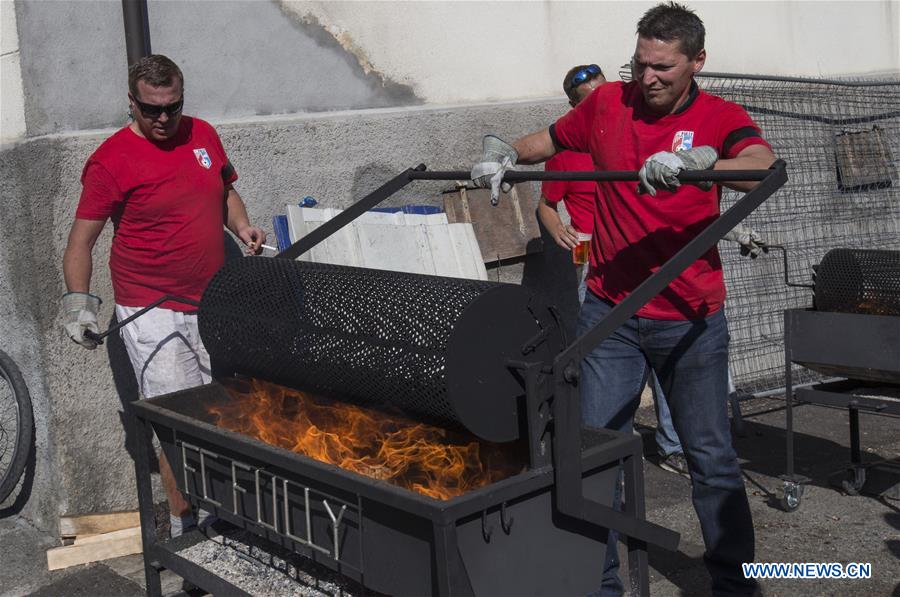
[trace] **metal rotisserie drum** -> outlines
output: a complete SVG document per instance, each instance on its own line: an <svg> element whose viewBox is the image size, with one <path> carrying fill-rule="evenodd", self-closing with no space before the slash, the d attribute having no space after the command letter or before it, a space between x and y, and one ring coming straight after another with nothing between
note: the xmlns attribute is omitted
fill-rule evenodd
<svg viewBox="0 0 900 597"><path fill-rule="evenodd" d="M264 379L333 398L373 406L391 406L424 420L462 427L484 439L497 442L516 440L520 435L519 404L524 388L507 362L527 356L549 363L564 346L562 331L553 312L519 286L506 284L275 259L241 259L228 263L214 277L203 296L199 317L200 333L215 365L222 370Z"/></svg>
<svg viewBox="0 0 900 597"><path fill-rule="evenodd" d="M838 248L828 252L816 269L815 294L815 308L820 311L882 315L900 315L900 251Z"/></svg>

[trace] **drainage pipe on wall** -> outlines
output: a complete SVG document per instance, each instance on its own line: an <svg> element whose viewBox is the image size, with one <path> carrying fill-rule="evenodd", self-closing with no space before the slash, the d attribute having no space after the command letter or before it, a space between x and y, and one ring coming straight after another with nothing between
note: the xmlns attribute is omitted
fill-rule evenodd
<svg viewBox="0 0 900 597"><path fill-rule="evenodd" d="M151 54L148 13L146 0L122 0L128 66L145 56Z"/></svg>

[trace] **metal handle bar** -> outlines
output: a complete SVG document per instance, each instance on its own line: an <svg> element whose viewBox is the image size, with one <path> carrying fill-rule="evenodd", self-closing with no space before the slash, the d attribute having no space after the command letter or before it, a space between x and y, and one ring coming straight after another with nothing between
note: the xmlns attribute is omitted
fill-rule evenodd
<svg viewBox="0 0 900 597"><path fill-rule="evenodd" d="M508 171L503 178L504 182L514 183L532 181L595 181L600 182L623 181L638 181L638 171ZM770 174L770 170L737 170L729 171L695 170L678 173L678 179L682 182L694 182L707 181L716 182L739 181L760 181L764 179ZM409 180L471 180L471 173L464 171L427 171L415 169L408 172Z"/></svg>
<svg viewBox="0 0 900 597"><path fill-rule="evenodd" d="M433 180L454 181L471 180L471 173L464 171L428 171L423 163L413 168L408 169L353 204L275 256L277 258L295 259L308 251L332 234L358 217L367 210L379 204L414 180ZM575 172L509 171L504 176L503 180L510 183L547 180L588 181L638 181L638 171L587 171ZM761 181L771 174L771 170L750 170L718 171L704 170L702 171L683 171L678 176L679 181L684 182L711 181L715 182L732 181Z"/></svg>
<svg viewBox="0 0 900 597"><path fill-rule="evenodd" d="M104 338L151 310L166 302L176 302L191 305L199 308L200 304L198 301L177 296L167 295L155 301L149 305L123 320L110 327L104 332L98 334L86 329L83 334L85 338L94 341L97 345L102 345Z"/></svg>

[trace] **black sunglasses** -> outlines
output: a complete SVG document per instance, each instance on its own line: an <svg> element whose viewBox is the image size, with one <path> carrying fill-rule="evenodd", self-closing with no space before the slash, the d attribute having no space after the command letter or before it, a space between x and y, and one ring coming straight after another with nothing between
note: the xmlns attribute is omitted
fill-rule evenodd
<svg viewBox="0 0 900 597"><path fill-rule="evenodd" d="M595 64L591 64L575 72L570 79L570 85L573 89L597 76L602 75L602 71L599 66Z"/></svg>
<svg viewBox="0 0 900 597"><path fill-rule="evenodd" d="M178 100L170 104L161 106L142 102L129 93L129 97L133 100L145 117L152 118L158 118L164 111L170 118L182 110L184 99L184 95Z"/></svg>

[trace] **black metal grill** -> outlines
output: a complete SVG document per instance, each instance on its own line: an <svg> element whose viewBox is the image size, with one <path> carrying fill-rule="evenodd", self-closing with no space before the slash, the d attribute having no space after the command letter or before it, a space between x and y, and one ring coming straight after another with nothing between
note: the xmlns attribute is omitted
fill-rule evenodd
<svg viewBox="0 0 900 597"><path fill-rule="evenodd" d="M816 269L815 300L815 308L820 311L884 315L900 315L900 251L853 249L840 248L829 251Z"/></svg>
<svg viewBox="0 0 900 597"><path fill-rule="evenodd" d="M529 340L534 345L533 356L548 363L565 345L553 314L517 285L274 259L243 259L230 262L215 275L203 297L199 317L200 333L217 369L264 379L322 395L378 407L392 406L421 418L445 425L461 426L489 441L511 441L519 436L518 398L524 394L521 384L507 365L507 359L520 358Z"/></svg>
<svg viewBox="0 0 900 597"><path fill-rule="evenodd" d="M240 259L226 265L209 284L200 307L200 333L220 375L243 374L341 400L400 408L423 419L435 419L461 426L484 439L499 442L519 440L528 450L528 467L520 473L442 502L210 425L205 409L214 401L233 399L217 383L130 404L136 435L147 440L152 426L184 492L195 503L231 522L277 542L362 582L366 587L391 594L586 594L600 585L602 555L611 529L627 537L631 587L638 594L647 595L647 543L675 550L679 535L644 520L641 443L633 434L582 429L578 374L583 356L653 298L787 180L784 162L776 162L769 171L682 173L679 180L759 180L760 184L699 234L584 335L567 347L555 312L519 286L292 261L321 240L414 179L460 180L468 173L427 173L423 166L402 173L272 259ZM174 553L175 541L159 545L154 538L147 441L141 441L136 463L148 594L160 595L159 565L173 569L215 593L235 593L235 588ZM565 173L587 180L637 180L637 172ZM622 512L611 507L621 472L624 502ZM534 173L509 173L506 178L533 180Z"/></svg>

